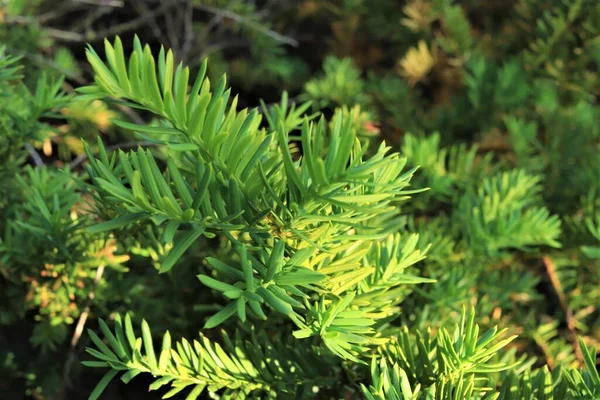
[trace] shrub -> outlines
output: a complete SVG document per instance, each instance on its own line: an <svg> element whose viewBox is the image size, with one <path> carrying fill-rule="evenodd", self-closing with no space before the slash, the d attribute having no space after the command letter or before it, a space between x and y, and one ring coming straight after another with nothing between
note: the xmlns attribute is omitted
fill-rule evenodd
<svg viewBox="0 0 600 400"><path fill-rule="evenodd" d="M520 0L495 9L497 4L443 0L327 2L312 0L278 6L273 2L214 1L132 2L130 7L117 0L93 7L74 2L8 0L0 10L0 190L0 397L37 399L171 397L243 397L410 399L592 399L600 397L596 355L599 341L600 255L598 88L598 26L600 6L590 1Z"/></svg>

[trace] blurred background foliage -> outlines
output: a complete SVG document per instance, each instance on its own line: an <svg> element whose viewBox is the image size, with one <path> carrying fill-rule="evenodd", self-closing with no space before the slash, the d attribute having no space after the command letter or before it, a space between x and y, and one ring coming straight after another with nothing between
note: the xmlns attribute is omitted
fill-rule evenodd
<svg viewBox="0 0 600 400"><path fill-rule="evenodd" d="M88 370L81 374L82 326L97 327L97 317L134 310L158 330L170 329L175 336L198 332L207 309L193 304L214 304L214 296L187 278L206 253L227 252L217 240L199 244L167 278L156 275L159 257L169 250L158 244L161 232L155 228L111 235L86 233L84 228L91 224L85 186L85 156L80 138L93 143L98 132L109 150L151 146L110 123L117 116L136 122L149 120L143 111L99 102L83 103L72 97L74 89L93 78L84 56L85 43L100 47L104 38L119 34L128 47L135 33L154 48L164 45L195 72L207 56L211 81L226 72L243 108L261 106L263 112L278 103L285 89L291 102L312 101L312 109L331 114L338 107L356 110L359 135L382 138L406 156L411 166L420 166L413 186L430 188L406 205L405 230L420 232L420 245L433 244L426 260L421 263L422 273L438 282L408 290L400 319L411 327L436 329L455 325L463 304L474 306L482 326L497 325L521 336L510 346L550 367L582 365L576 334L590 347L600 344L600 118L600 2L583 0L409 0L289 0L0 0L0 365L0 398L83 399L98 377ZM147 390L142 383L114 388L108 398L134 398ZM66 168L81 180L74 180L54 167Z"/></svg>

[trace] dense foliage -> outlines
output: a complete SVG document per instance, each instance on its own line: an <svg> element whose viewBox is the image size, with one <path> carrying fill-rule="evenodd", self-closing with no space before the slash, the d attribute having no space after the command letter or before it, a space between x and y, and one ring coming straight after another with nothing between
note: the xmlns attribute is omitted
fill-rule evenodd
<svg viewBox="0 0 600 400"><path fill-rule="evenodd" d="M438 0L361 0L276 2L212 1L73 0L57 3L47 0L0 1L0 399L146 398L493 399L600 399L597 351L600 346L600 79L600 3L582 0L502 0L494 2Z"/></svg>

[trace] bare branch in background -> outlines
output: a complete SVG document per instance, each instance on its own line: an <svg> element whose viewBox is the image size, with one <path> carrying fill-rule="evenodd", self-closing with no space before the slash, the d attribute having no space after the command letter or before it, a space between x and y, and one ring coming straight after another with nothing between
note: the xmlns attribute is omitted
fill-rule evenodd
<svg viewBox="0 0 600 400"><path fill-rule="evenodd" d="M72 11L80 8L81 6L77 4L69 2L63 2L61 5L54 8L52 10L35 17L12 15L5 16L3 22L7 24L42 24L61 17L68 13Z"/></svg>
<svg viewBox="0 0 600 400"><path fill-rule="evenodd" d="M164 14L166 26L166 35L169 41L169 46L175 54L178 54L180 49L179 44L179 36L176 27L176 23L175 23L172 10L167 10L169 11ZM163 5L170 3L170 0L160 0Z"/></svg>
<svg viewBox="0 0 600 400"><path fill-rule="evenodd" d="M131 120L137 124L142 125L146 123L140 116L133 108L117 104L117 107L124 113L131 118Z"/></svg>
<svg viewBox="0 0 600 400"><path fill-rule="evenodd" d="M114 7L123 7L125 3L121 0L71 0L72 2L85 4L101 6Z"/></svg>
<svg viewBox="0 0 600 400"><path fill-rule="evenodd" d="M45 34L46 34L57 40L68 42L86 42L86 36L80 33L61 30L55 28L45 27L43 29Z"/></svg>
<svg viewBox="0 0 600 400"><path fill-rule="evenodd" d="M162 35L161 29L156 18L155 14L148 22L151 29L153 35L158 41L162 43L164 39ZM152 12L145 3L145 0L133 0L135 9L137 13L141 16L147 13Z"/></svg>
<svg viewBox="0 0 600 400"><path fill-rule="evenodd" d="M192 48L194 40L193 23L193 5L191 0L188 0L186 4L186 8L184 16L184 39L183 44L181 50L181 57L182 61L186 62L189 58L189 54Z"/></svg>
<svg viewBox="0 0 600 400"><path fill-rule="evenodd" d="M53 28L44 27L44 32L56 39L67 42L83 42L99 40L121 34L128 31L134 30L153 19L181 2L183 0L171 0L145 14L141 15L140 17L127 22L115 25L103 31L84 34L73 32L69 32Z"/></svg>
<svg viewBox="0 0 600 400"><path fill-rule="evenodd" d="M281 34L243 16L230 11L203 4L196 4L194 7L201 10L228 18L247 26L248 27L264 34L274 39L279 42L287 44L297 48L298 44L299 44L297 40L291 37Z"/></svg>
<svg viewBox="0 0 600 400"><path fill-rule="evenodd" d="M106 37L111 37L120 34L124 32L133 30L147 22L153 19L157 16L178 4L182 1L180 0L171 0L153 10L148 13L128 22L116 25L113 27L104 31L99 32L95 34L95 38L99 39L103 39Z"/></svg>
<svg viewBox="0 0 600 400"><path fill-rule="evenodd" d="M216 52L226 49L240 47L245 47L250 46L250 41L243 39L239 39L237 40L226 40L221 42L215 43L205 47L204 49L199 49L197 53L199 59L203 59ZM194 58L194 52L190 58Z"/></svg>
<svg viewBox="0 0 600 400"><path fill-rule="evenodd" d="M547 273L551 283L556 293L562 309L565 314L565 318L570 335L570 339L574 348L576 357L578 361L583 362L583 355L577 338L576 321L572 310L568 304L568 302L563 290L553 262L548 256L543 256L543 262Z"/></svg>
<svg viewBox="0 0 600 400"><path fill-rule="evenodd" d="M72 30L77 31L82 33L86 31L91 28L96 21L101 18L105 15L109 14L114 11L114 7L95 7L92 11L87 14L86 17L77 22L77 20L72 26Z"/></svg>
<svg viewBox="0 0 600 400"><path fill-rule="evenodd" d="M25 143L25 148L31 157L37 167L41 167L45 164L44 163L41 157L35 148L28 143Z"/></svg>

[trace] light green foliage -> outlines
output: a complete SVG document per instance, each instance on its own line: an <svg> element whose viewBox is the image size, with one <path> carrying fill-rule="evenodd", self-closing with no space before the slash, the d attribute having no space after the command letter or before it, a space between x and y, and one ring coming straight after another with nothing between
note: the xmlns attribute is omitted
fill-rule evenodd
<svg viewBox="0 0 600 400"><path fill-rule="evenodd" d="M188 68L174 66L172 54L161 49L157 59L136 38L132 55L126 58L119 38L113 44L105 41L106 63L90 48L87 55L96 73L96 84L79 90L89 99L103 98L151 111L161 119L157 125L138 125L119 120L114 123L166 148L166 167L147 150L113 153L110 157L100 142L98 159L89 151L89 171L98 202L111 205L113 218L90 228L94 233L151 223L161 229L163 242L174 246L160 262L160 272L169 272L200 237L222 237L228 244L226 258L206 257L206 270L197 276L202 284L224 298L225 304L205 321L204 330L227 324L234 317L244 324L262 320L282 324L281 340L313 342L314 352L361 365L381 351L373 360L373 387L362 386L366 396L418 398L420 392L435 398L497 398L500 394L486 377L520 365L524 360L491 361L515 337L496 342L501 332L494 328L479 338L474 311L465 316L452 337L443 325L434 339L419 333L416 338L390 325L413 284L437 282L414 274L412 265L422 260L428 249L419 247L419 235L398 231L402 221L397 205L415 191L407 188L415 169L402 173L406 162L383 144L368 153L357 136L353 115L338 109L330 124L314 115L301 120L300 115L309 105L289 108L287 98L266 113L269 128L262 128L256 111L235 111L236 98L228 108L224 77L212 91L203 66L197 78L191 81ZM460 239L444 251L467 245L466 261L481 262L487 253L497 257L500 251L546 245L559 247L560 220L541 206L540 178L518 170L496 174L473 187L471 180L486 171L491 159L476 160L476 147L455 146L448 151L440 146L440 136L429 138L406 137L403 151L413 165L423 165L424 177L439 201L458 203L454 217L444 222L460 221L456 233ZM101 380L91 398L96 398L120 369L125 369L124 382L145 371L159 378L155 386L170 383L172 388L165 398L187 388L191 399L206 389L245 396L258 389L274 393L273 372L267 380L255 359L245 366L249 350L224 349L203 339L192 346L185 339L172 351L169 334L164 335L162 352L156 352L147 323L142 324L142 339L136 339L131 328L121 326L117 318L114 334L102 323L102 331L112 350L91 332L97 350L88 350L96 359L87 366L110 366L114 369ZM449 287L466 290L454 300L457 304L469 301L473 274L464 274L464 269L454 268L433 275L442 278L430 291L415 287L415 291L435 301L432 295L447 297ZM482 293L499 300L504 295L490 290L499 279L510 285L510 276L487 275L481 270ZM281 378L282 390L300 390L291 374ZM523 283L521 291L531 290L536 280L530 278ZM209 373L212 364L221 366L219 375ZM295 153L294 141L301 145L302 155ZM454 198L457 189L465 194Z"/></svg>
<svg viewBox="0 0 600 400"><path fill-rule="evenodd" d="M319 353L313 353L317 348L292 346L278 338L270 338L262 332L253 329L238 331L232 336L222 331L223 346L203 335L191 342L184 339L173 344L169 331L165 332L160 346L155 348L148 323L144 320L141 325L141 337L136 335L130 316L126 315L124 320L117 314L113 332L102 319L100 325L103 336L108 340L108 346L92 331L88 331L95 346L86 350L98 361L85 361L84 365L95 368L112 367L88 398L97 400L108 382L119 374L119 370L125 371L120 378L125 384L141 373L151 373L155 379L148 389L157 390L165 385L172 385L170 390L162 398L169 398L184 390L188 393L185 399L195 399L205 390L213 392L223 389L222 398L252 398L260 393L267 396L292 394L311 393L313 386L324 388L331 384L332 371L319 361ZM321 355L330 362L336 362L326 355Z"/></svg>
<svg viewBox="0 0 600 400"><path fill-rule="evenodd" d="M373 359L371 369L371 377L373 385L368 388L363 385L362 390L367 399L473 399L482 398L492 390L488 381L490 374L508 370L512 366L504 361L497 361L497 352L513 340L515 336L507 338L492 345L504 332L493 328L479 336L479 325L474 323L475 314L471 312L467 315L463 312L461 324L455 327L454 334L450 334L444 327L432 338L430 332L424 333L417 332L416 337L411 337L407 329L402 330L396 342L388 346L380 359Z"/></svg>
<svg viewBox="0 0 600 400"><path fill-rule="evenodd" d="M97 7L75 2L11 0L0 5L0 357L0 390L9 389L8 397L69 398L84 393L97 400L127 389L127 396L175 398L600 399L596 354L600 343L600 204L599 43L600 7L595 1L529 0L502 2L427 0L248 2L240 0L108 1Z"/></svg>
<svg viewBox="0 0 600 400"><path fill-rule="evenodd" d="M404 138L402 153L409 159L411 164L420 167L425 186L429 188L430 197L441 201L456 201L457 194L463 192L474 180L478 180L488 173L490 161L489 157L477 158L477 146L467 149L466 145L456 145L449 148L441 148L440 143L440 135L436 132L427 137L417 137L408 133ZM431 198L429 198L426 204L431 207Z"/></svg>
<svg viewBox="0 0 600 400"><path fill-rule="evenodd" d="M364 83L362 79L360 71L353 64L351 59L340 59L333 57L329 57L324 60L323 67L323 76L308 81L305 86L306 96L311 99L318 100L320 107L345 105L350 106L356 104L364 105L367 101L364 91Z"/></svg>
<svg viewBox="0 0 600 400"><path fill-rule="evenodd" d="M0 276L13 284L3 295L7 301L2 301L1 320L6 323L21 317L31 308L41 307L31 340L34 345L46 350L53 347L66 336L66 330L62 323L73 323L73 315L69 308L75 282L83 277L73 274L76 260L82 250L80 242L73 240L77 230L81 231L80 221L72 215L72 208L79 199L69 176L45 169L28 169L20 176L15 176L27 156L24 146L33 140L41 138L49 126L39 120L57 116L56 109L67 103L70 97L61 91L61 80L49 81L44 74L37 83L35 90L31 91L22 83L18 58L7 56L3 47L0 51L0 128L2 132L0 142L1 175L3 183L1 192L0 255ZM43 282L35 281L27 295L26 280L29 273L40 276L40 270L51 279L42 278ZM71 283L54 285L54 293L50 293L52 279L64 274L71 277ZM30 259L33 253L40 256L34 264Z"/></svg>
<svg viewBox="0 0 600 400"><path fill-rule="evenodd" d="M471 26L465 15L463 8L459 5L452 4L452 1L444 0L440 1L436 1L433 8L433 13L440 9L438 17L442 23L443 31L438 33L436 38L439 45L444 51L450 54L454 54L460 57L468 54L472 48L473 42L473 38L471 34Z"/></svg>
<svg viewBox="0 0 600 400"><path fill-rule="evenodd" d="M62 79L50 80L44 73L37 82L33 91L28 88L20 81L23 77L20 62L20 57L11 56L6 53L6 49L3 45L0 50L0 160L3 165L0 175L13 175L19 165L23 163L26 154L24 148L25 143L35 140L41 140L50 128L48 124L41 122L41 118L52 118L59 117L57 110L66 104L70 97L61 90Z"/></svg>
<svg viewBox="0 0 600 400"><path fill-rule="evenodd" d="M463 312L461 325L456 326L453 336L443 327L433 338L430 332L411 335L407 329L402 330L397 341L387 347L380 358L374 358L371 365L371 386L362 385L362 391L366 399L518 399L591 399L598 395L600 388L600 377L595 366L595 349L590 349L580 340L585 366L583 371L557 369L551 373L547 367L532 371L530 365L522 360L512 364L507 358L498 355L499 350L508 345L516 336L510 337L498 342L494 342L503 332L493 328L483 334L479 334L479 326L473 322L475 315L471 312L467 315ZM493 376L502 376L498 392L494 388Z"/></svg>
<svg viewBox="0 0 600 400"><path fill-rule="evenodd" d="M20 202L10 207L11 217L5 227L5 232L0 243L0 254L3 262L2 275L22 291L14 293L15 299L5 305L13 314L3 314L4 318L20 318L27 310L39 308L36 325L31 339L33 346L40 346L44 352L54 348L66 338L66 326L73 324L81 311L74 301L85 302L99 266L117 267L125 259L113 256L105 249L112 246L107 236L87 235L85 229L90 220L86 219L84 206L69 174L41 168L26 168L26 175L16 178ZM37 262L31 262L31 254L37 254ZM27 281L28 276L35 276L32 282Z"/></svg>
<svg viewBox="0 0 600 400"><path fill-rule="evenodd" d="M356 136L352 115L338 115L329 131L323 118L316 122L288 120L285 100L269 118L270 124L281 121L273 132L260 128L257 112L235 111L235 98L231 107L226 109L228 94L223 77L211 93L209 80L200 72L188 96L189 70L180 66L175 70L171 53L161 50L156 62L148 46L144 50L137 40L127 61L118 37L113 45L105 41L107 65L89 48L88 57L96 72L96 85L80 89L88 98L111 97L118 101L134 102L163 118L164 124L157 126L141 126L123 122L115 122L184 155L178 162L168 157L166 170L162 172L151 153L141 150L108 156L101 145L98 160L90 153L89 171L101 202L116 205L117 218L92 227L91 232L100 232L147 220L164 227L166 241L174 240L174 246L161 263L161 272L167 272L200 236L213 237L219 233L232 243L234 263L208 258L209 273L199 275L200 282L228 298L228 304L206 321L205 329L219 326L235 314L243 323L248 318L268 319L273 310L288 317L297 328L293 335L300 340L320 335L326 348L340 357L356 361L369 351L369 347L386 341L372 326L380 319L392 316L393 306L402 299L394 291L401 286L429 281L403 272L422 258L415 235L404 239L397 235L392 238L399 210L392 205L407 198L407 187L414 170L402 173L405 161L383 144L369 157ZM285 125L299 132L304 155L296 160L290 150L291 139ZM181 385L185 376L175 376L173 386ZM387 301L378 301L377 296L385 296ZM376 241L387 238L379 247ZM232 147L223 143L239 143Z"/></svg>
<svg viewBox="0 0 600 400"><path fill-rule="evenodd" d="M523 249L533 245L547 245L555 247L561 247L557 240L560 234L560 221L557 216L551 216L546 207L540 207L540 189L539 178L527 174L522 171L516 170L509 173L505 173L487 178L483 181L476 193L468 194L461 200L461 219L465 222L469 244L474 248L481 248L491 252L510 247Z"/></svg>
<svg viewBox="0 0 600 400"><path fill-rule="evenodd" d="M16 326L28 317L32 322L26 329L32 333L25 337L25 346L33 353L41 354L36 361L31 363L27 380L32 387L32 394L41 392L38 385L55 390L60 380L60 371L49 365L44 357L52 358L68 341L70 327L75 325L96 285L98 269L111 268L122 269L121 264L128 258L113 254L114 244L107 235L88 234L85 229L90 223L85 204L68 168L58 171L45 165L33 146L37 141L45 140L54 129L53 123L63 120L59 110L71 103L72 96L63 92L63 78L51 79L43 72L33 88L29 88L22 80L24 71L20 58L7 55L5 48L0 48L0 55L0 178L2 182L0 191L0 322L4 326ZM12 346L3 347L0 356L7 359L14 355ZM9 380L19 376L23 361L20 356L16 358L15 366L18 372ZM28 157L38 166L24 165Z"/></svg>

